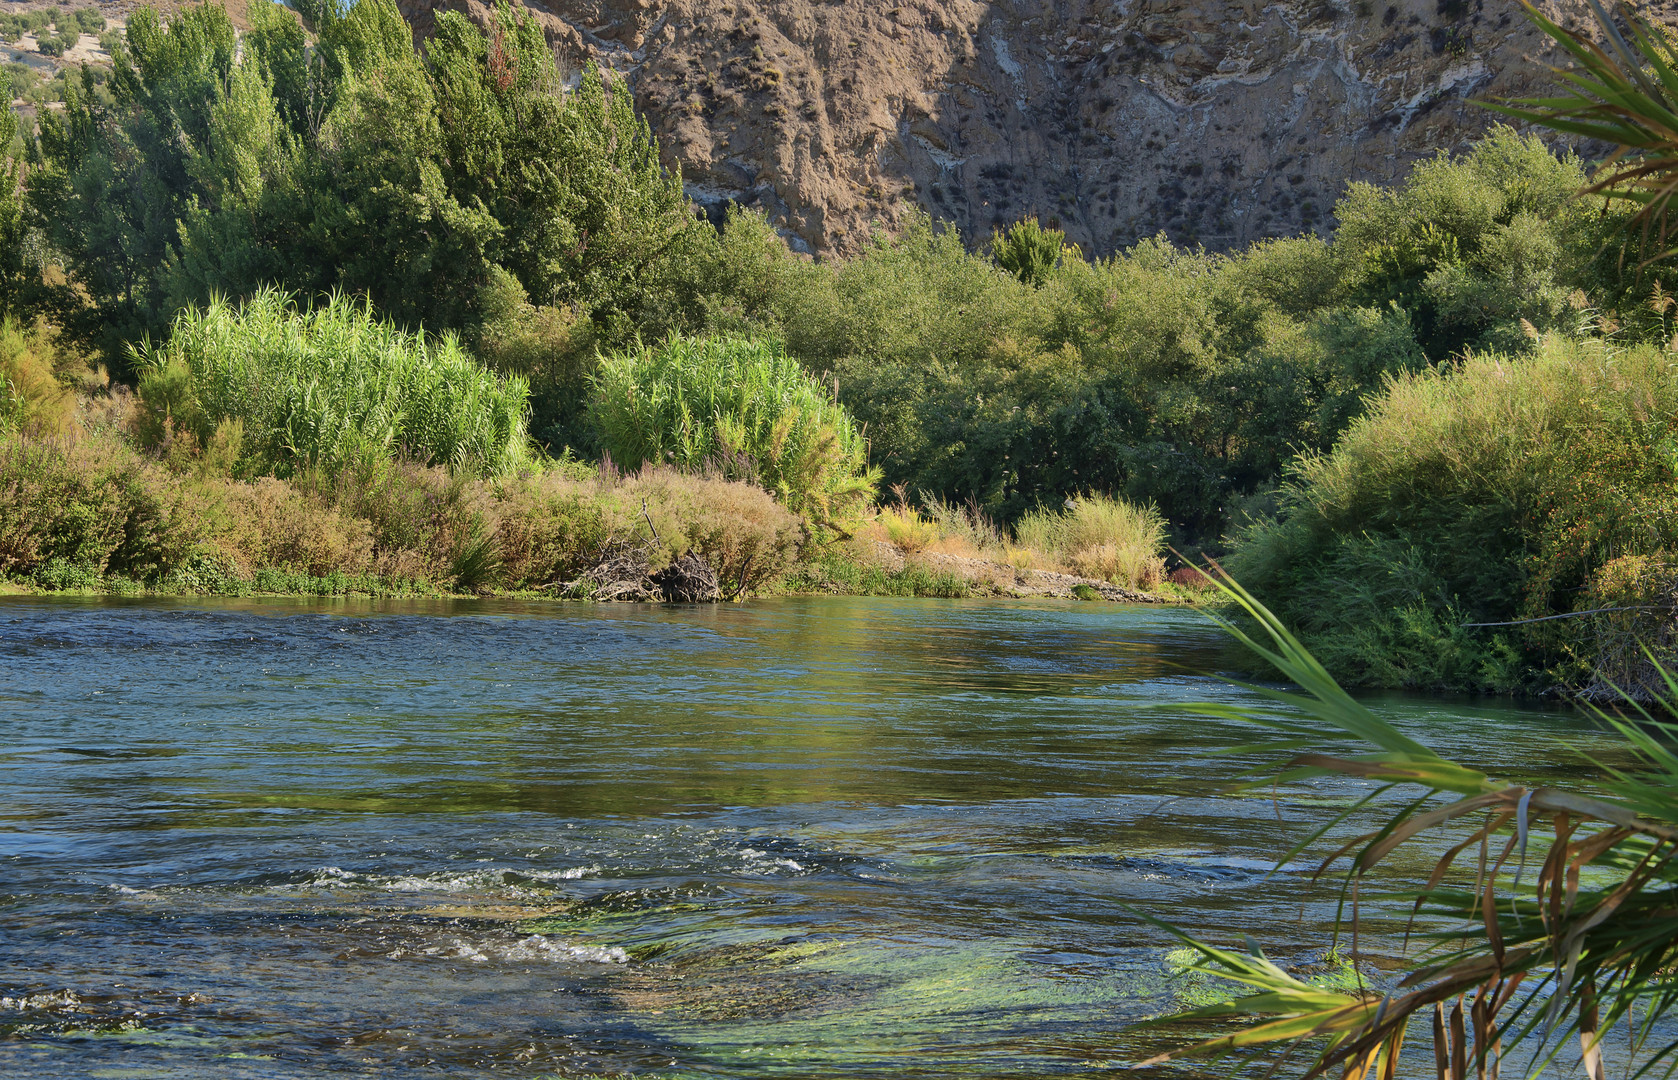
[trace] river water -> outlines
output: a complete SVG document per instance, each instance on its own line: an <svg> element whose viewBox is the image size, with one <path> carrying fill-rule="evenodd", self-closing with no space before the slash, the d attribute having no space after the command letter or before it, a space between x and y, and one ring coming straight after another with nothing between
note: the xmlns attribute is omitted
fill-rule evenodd
<svg viewBox="0 0 1678 1080"><path fill-rule="evenodd" d="M1185 992L1168 959L1169 941L1130 909L1147 910L1225 943L1247 933L1306 971L1323 953L1336 895L1297 866L1264 873L1308 825L1361 792L1348 780L1243 794L1227 788L1248 759L1217 755L1252 731L1159 708L1164 703L1253 697L1211 677L1229 659L1218 633L1193 611L1093 604L806 598L699 607L476 602L143 602L9 597L0 609L0 1075L14 1077L1095 1076L1163 1049L1165 1036L1125 1026L1176 1007ZM1564 712L1392 697L1376 707L1436 749L1513 778L1574 779L1556 739L1601 751L1602 736ZM1363 942L1374 972L1397 947L1377 935Z"/></svg>

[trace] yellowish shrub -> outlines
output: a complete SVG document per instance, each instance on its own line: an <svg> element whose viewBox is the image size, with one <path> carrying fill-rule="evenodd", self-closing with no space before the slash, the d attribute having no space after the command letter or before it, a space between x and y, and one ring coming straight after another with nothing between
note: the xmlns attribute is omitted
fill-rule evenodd
<svg viewBox="0 0 1678 1080"><path fill-rule="evenodd" d="M492 511L506 585L537 589L573 579L612 546L629 544L646 553L649 570L656 570L689 553L700 555L716 574L726 595L745 591L784 572L794 559L802 536L800 520L762 489L746 483L684 473L665 467L651 467L623 477L608 470L582 475L562 468L500 481Z"/></svg>
<svg viewBox="0 0 1678 1080"><path fill-rule="evenodd" d="M1106 495L1090 494L1071 501L1063 513L1041 510L1028 513L1014 526L1018 547L1009 549L1011 562L1022 552L1038 553L1060 567L1083 576L1097 578L1131 588L1145 589L1157 586L1164 576L1163 548L1167 525L1153 506L1138 506Z"/></svg>
<svg viewBox="0 0 1678 1080"><path fill-rule="evenodd" d="M768 493L754 485L713 477L695 476L660 467L643 470L626 479L616 491L632 513L643 501L656 520L662 516L671 523L660 527L660 539L670 559L692 552L701 556L714 571L725 594L737 594L783 573L791 565L802 537L801 521Z"/></svg>
<svg viewBox="0 0 1678 1080"><path fill-rule="evenodd" d="M497 483L493 514L496 522L494 535L500 551L503 583L512 588L541 588L574 579L611 537L613 527L626 528L627 522L608 521L593 484L555 469L506 479Z"/></svg>
<svg viewBox="0 0 1678 1080"><path fill-rule="evenodd" d="M39 436L67 436L74 430L75 394L60 384L54 370L52 349L40 331L23 328L8 318L0 322L0 432L19 432Z"/></svg>
<svg viewBox="0 0 1678 1080"><path fill-rule="evenodd" d="M1034 548L1025 546L1006 545L1003 550L1003 560L1016 569L1055 569L1058 565L1057 561Z"/></svg>
<svg viewBox="0 0 1678 1080"><path fill-rule="evenodd" d="M247 483L224 483L226 528L215 538L244 568L267 567L322 576L338 571L351 575L374 570L374 544L371 523L342 514L316 495L269 476Z"/></svg>
<svg viewBox="0 0 1678 1080"><path fill-rule="evenodd" d="M940 538L938 526L901 502L895 506L881 509L871 525L871 532L879 539L892 544L906 554L914 554L926 549Z"/></svg>

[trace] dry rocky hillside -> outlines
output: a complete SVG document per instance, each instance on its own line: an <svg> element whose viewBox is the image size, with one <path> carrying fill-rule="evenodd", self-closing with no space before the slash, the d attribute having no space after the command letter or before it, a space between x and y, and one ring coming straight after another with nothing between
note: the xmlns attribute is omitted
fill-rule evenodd
<svg viewBox="0 0 1678 1080"><path fill-rule="evenodd" d="M996 225L1034 214L1061 227L1088 252L1105 253L1162 230L1177 240L1221 249L1323 226L1347 180L1391 181L1421 154L1462 146L1496 118L1470 101L1528 94L1549 82L1545 41L1509 0L996 0L522 0L543 25L562 63L575 70L591 59L622 73L698 202L718 211L729 199L764 208L795 245L816 251L854 251L876 220L890 227L916 205L980 240ZM418 36L429 32L437 8L455 8L483 22L491 9L481 0L401 0ZM1585 17L1584 0L1545 0L1571 25Z"/></svg>

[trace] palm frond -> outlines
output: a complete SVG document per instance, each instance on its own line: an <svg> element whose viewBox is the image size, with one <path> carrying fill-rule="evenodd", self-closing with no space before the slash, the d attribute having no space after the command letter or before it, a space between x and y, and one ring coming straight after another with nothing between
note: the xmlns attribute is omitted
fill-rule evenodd
<svg viewBox="0 0 1678 1080"><path fill-rule="evenodd" d="M1678 194L1678 54L1663 34L1624 5L1619 11L1630 32L1629 40L1599 0L1589 0L1596 30L1605 44L1553 22L1527 0L1521 0L1528 17L1574 61L1573 70L1552 69L1567 92L1556 96L1514 99L1486 106L1511 117L1617 147L1600 166L1585 194L1596 194L1637 207L1629 223L1641 233L1647 263L1675 253L1669 242L1678 231L1669 213Z"/></svg>
<svg viewBox="0 0 1678 1080"><path fill-rule="evenodd" d="M1552 1060L1563 1039L1577 1036L1587 1076L1602 1077L1602 1034L1631 1020L1632 1053L1643 1053L1642 1069L1678 1066L1678 1043L1651 1047L1648 1038L1678 999L1678 861L1678 761L1669 740L1678 730L1658 714L1678 715L1678 679L1665 675L1669 698L1626 716L1593 710L1609 730L1618 733L1637 764L1631 769L1606 769L1608 799L1493 780L1481 771L1449 761L1392 727L1346 693L1262 604L1214 566L1212 574L1228 603L1269 642L1262 645L1231 618L1220 623L1301 687L1303 695L1258 687L1269 700L1299 710L1293 717L1222 703L1202 707L1210 715L1286 731L1288 739L1258 746L1295 748L1313 726L1326 744L1353 739L1377 748L1370 754L1297 752L1276 768L1276 779L1328 774L1374 779L1417 794L1382 826L1329 854L1318 873L1346 858L1352 890L1393 854L1418 838L1468 821L1474 824L1435 863L1425 885L1389 892L1434 928L1417 937L1425 946L1389 996L1337 992L1303 983L1263 957L1255 944L1242 953L1199 942L1173 927L1168 930L1200 953L1196 968L1252 989L1226 1004L1166 1019L1181 1022L1250 1014L1262 1022L1153 1059L1192 1053L1218 1056L1273 1044L1315 1042L1320 1046L1306 1079L1340 1067L1348 1078L1391 1075L1409 1022L1430 1013L1438 1075L1453 1080L1491 1073L1515 1046L1532 1039L1537 1068ZM1469 886L1447 880L1465 853L1479 850ZM1529 857L1537 869L1522 889Z"/></svg>

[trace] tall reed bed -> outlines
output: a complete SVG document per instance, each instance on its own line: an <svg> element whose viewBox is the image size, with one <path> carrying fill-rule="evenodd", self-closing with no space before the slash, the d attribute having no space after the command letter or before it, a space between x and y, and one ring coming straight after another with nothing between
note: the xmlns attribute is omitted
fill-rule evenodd
<svg viewBox="0 0 1678 1080"><path fill-rule="evenodd" d="M877 476L867 463L867 446L848 411L776 341L735 337L692 338L673 336L659 344L604 358L596 376L592 407L606 451L628 468L654 462L688 468L718 467L728 477L752 479L776 494L788 508L821 525L839 524L861 516L874 492Z"/></svg>
<svg viewBox="0 0 1678 1080"><path fill-rule="evenodd" d="M219 426L241 424L244 450L263 469L285 477L308 467L331 471L399 456L448 466L458 471L492 475L510 472L525 460L528 386L521 376L493 374L475 361L450 334L434 338L401 330L345 296L334 295L309 310L299 310L290 295L271 289L259 292L237 308L221 300L179 314L166 344L144 344L135 351L141 396L159 427L188 430L204 445L209 445Z"/></svg>

